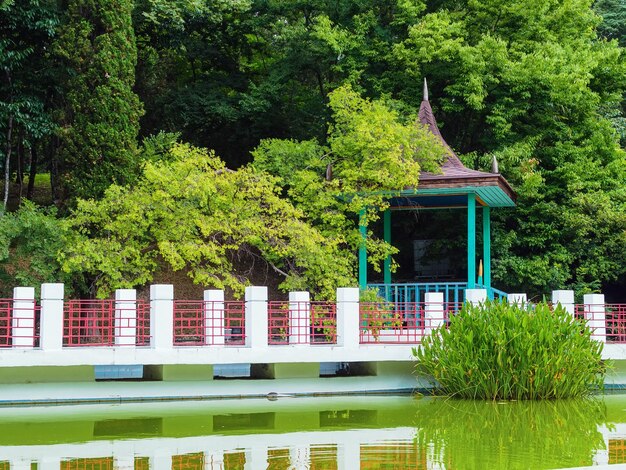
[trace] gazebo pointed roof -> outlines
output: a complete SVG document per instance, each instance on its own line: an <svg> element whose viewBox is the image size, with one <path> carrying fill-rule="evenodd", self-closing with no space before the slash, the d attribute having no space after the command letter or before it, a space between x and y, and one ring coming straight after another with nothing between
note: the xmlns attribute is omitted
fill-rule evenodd
<svg viewBox="0 0 626 470"><path fill-rule="evenodd" d="M432 134L439 138L445 149L447 154L442 164L440 173L421 172L417 191L418 195L440 196L473 192L479 197L479 201L484 205L495 207L502 206L511 206L515 205L516 194L503 176L498 173L491 173L470 169L465 166L444 139L438 127L437 122L430 104L426 79L424 79L424 94L417 121L428 128Z"/></svg>

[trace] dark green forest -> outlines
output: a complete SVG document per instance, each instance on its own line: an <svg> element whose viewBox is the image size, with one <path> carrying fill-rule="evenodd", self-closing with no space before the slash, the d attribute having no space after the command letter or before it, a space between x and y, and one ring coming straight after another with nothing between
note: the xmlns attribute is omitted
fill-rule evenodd
<svg viewBox="0 0 626 470"><path fill-rule="evenodd" d="M115 288L144 286L162 271L184 272L194 283L239 291L264 271L284 289L306 289L328 297L336 286L356 284L356 250L360 242L357 214L364 209L374 224L387 203L379 194L418 184L419 170L435 168L445 150L415 122L427 77L432 105L445 138L468 167L490 171L493 156L518 195L517 208L495 211L493 250L494 286L537 296L558 288L573 288L579 293L602 291L617 301L626 299L626 0L122 0L0 0L0 158L3 170L3 208L0 220L0 281L3 296L15 285L65 281L77 294L107 296ZM379 270L384 257L399 254L373 231L367 241L371 268Z"/></svg>

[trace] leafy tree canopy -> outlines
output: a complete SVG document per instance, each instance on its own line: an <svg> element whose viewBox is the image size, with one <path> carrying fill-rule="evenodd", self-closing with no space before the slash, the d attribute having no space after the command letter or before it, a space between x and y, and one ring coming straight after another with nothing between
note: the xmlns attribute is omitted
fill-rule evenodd
<svg viewBox="0 0 626 470"><path fill-rule="evenodd" d="M84 271L94 276L99 296L107 296L114 288L133 287L148 283L160 263L166 263L174 270L187 269L194 282L217 288L229 288L239 295L248 282L245 271L235 269L242 261L252 268L256 262L266 263L283 276L282 289L300 289L315 286L314 291L330 296L337 285L350 285L353 281L353 264L339 243L307 224L301 212L282 197L274 178L250 168L230 171L214 153L178 143L169 150L169 162L146 162L141 178L131 187L111 186L101 200L80 200L69 224L82 235L62 254L66 271Z"/></svg>

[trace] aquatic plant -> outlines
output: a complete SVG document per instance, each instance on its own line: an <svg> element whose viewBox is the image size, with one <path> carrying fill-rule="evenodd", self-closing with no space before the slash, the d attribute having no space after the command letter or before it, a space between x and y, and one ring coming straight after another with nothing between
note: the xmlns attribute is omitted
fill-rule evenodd
<svg viewBox="0 0 626 470"><path fill-rule="evenodd" d="M587 395L602 386L605 366L601 359L602 343L591 339L591 332L584 321L575 318L559 305L553 309L543 302L530 309L525 306L511 305L496 301L477 306L466 304L459 313L451 317L449 323L435 330L423 339L421 347L412 351L418 360L417 371L432 378L436 390L441 393L461 398L488 399L544 399L578 397Z"/></svg>

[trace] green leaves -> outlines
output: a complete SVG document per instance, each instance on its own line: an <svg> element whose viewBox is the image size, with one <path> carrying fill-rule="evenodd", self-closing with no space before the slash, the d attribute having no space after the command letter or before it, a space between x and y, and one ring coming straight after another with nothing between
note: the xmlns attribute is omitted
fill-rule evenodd
<svg viewBox="0 0 626 470"><path fill-rule="evenodd" d="M0 219L0 283L2 287L0 294L6 297L12 297L11 289L16 286L35 286L38 290L40 283L51 282L58 282L78 281L81 276L74 278L61 270L61 266L57 259L58 253L72 243L72 236L65 221L55 218L55 210L46 210L36 207L32 202L25 200L17 212L4 214ZM72 284L70 282L67 288L71 293Z"/></svg>
<svg viewBox="0 0 626 470"><path fill-rule="evenodd" d="M451 317L449 327L441 327L423 339L421 347L413 353L418 361L417 370L434 378L434 385L444 394L462 398L485 399L541 399L564 398L583 396L602 386L605 368L601 359L602 343L591 339L591 332L582 321L575 319L560 306L552 310L547 304L537 304L534 308L514 306L499 302L490 302L480 306L465 305L459 313Z"/></svg>
<svg viewBox="0 0 626 470"><path fill-rule="evenodd" d="M107 296L114 288L135 287L149 282L158 267L164 264L175 270L185 270L195 283L218 288L228 288L239 296L248 282L253 269L242 269L242 263L250 266L261 265L276 272L282 279L281 288L296 290L308 289L330 299L337 285L349 285L353 282L352 263L340 247L340 243L307 224L299 210L282 197L273 177L249 167L234 171L226 169L222 161L212 153L186 145L177 144L170 149L168 158L154 162L146 162L142 177L131 187L110 186L102 200L80 200L70 223L82 236L65 251L64 268L70 272L83 271L94 275L99 296Z"/></svg>
<svg viewBox="0 0 626 470"><path fill-rule="evenodd" d="M137 52L131 18L133 2L128 0L112 2L95 2L91 0L71 0L68 6L67 18L54 45L54 54L63 61L66 68L64 87L67 97L65 113L59 113L63 144L60 154L63 187L69 197L100 197L111 183L123 184L133 180L139 169L137 142L142 105L133 90Z"/></svg>

